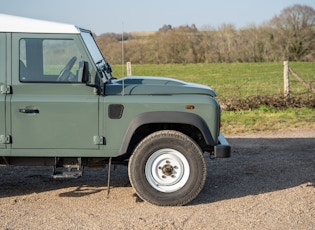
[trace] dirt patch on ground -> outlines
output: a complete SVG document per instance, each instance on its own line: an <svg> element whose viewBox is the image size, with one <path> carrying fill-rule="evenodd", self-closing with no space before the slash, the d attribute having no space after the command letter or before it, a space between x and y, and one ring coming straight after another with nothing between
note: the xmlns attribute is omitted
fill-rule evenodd
<svg viewBox="0 0 315 230"><path fill-rule="evenodd" d="M128 180L127 167L119 166L112 172L111 189L107 198L106 169L86 169L84 177L74 180L53 180L50 176L52 169L48 167L0 167L0 229L151 229L287 229L315 229L315 130L310 130L247 134L236 136L227 136L233 147L233 158L210 160L207 155L207 180L204 188L198 197L188 205L181 207L158 207L142 201L136 196Z"/></svg>

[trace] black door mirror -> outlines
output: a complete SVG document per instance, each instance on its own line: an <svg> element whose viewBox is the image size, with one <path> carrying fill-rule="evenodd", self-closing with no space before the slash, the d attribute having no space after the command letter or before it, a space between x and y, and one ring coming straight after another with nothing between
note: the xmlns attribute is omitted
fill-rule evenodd
<svg viewBox="0 0 315 230"><path fill-rule="evenodd" d="M84 61L82 62L82 66L80 67L82 79L82 83L84 83L88 84L90 82L90 78L89 67L88 62Z"/></svg>

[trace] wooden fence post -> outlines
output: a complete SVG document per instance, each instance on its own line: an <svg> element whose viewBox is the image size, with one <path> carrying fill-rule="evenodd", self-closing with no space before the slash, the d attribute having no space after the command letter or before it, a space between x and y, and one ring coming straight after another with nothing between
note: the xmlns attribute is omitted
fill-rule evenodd
<svg viewBox="0 0 315 230"><path fill-rule="evenodd" d="M127 62L127 76L132 76L132 71L131 62Z"/></svg>
<svg viewBox="0 0 315 230"><path fill-rule="evenodd" d="M284 63L284 96L286 97L290 95L290 91L289 76L289 61L284 61L283 65Z"/></svg>

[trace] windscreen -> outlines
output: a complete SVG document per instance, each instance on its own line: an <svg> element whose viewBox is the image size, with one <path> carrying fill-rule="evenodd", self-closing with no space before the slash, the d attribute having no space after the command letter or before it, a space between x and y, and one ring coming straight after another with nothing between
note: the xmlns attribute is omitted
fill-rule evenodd
<svg viewBox="0 0 315 230"><path fill-rule="evenodd" d="M96 63L104 59L103 58L103 57L91 34L88 32L81 32L81 35L91 55L93 59L94 63Z"/></svg>

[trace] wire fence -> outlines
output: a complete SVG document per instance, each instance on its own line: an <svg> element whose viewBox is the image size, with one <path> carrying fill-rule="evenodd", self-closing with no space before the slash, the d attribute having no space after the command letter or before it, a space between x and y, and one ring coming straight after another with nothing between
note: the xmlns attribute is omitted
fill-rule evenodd
<svg viewBox="0 0 315 230"><path fill-rule="evenodd" d="M174 64L152 65L132 65L132 74L135 76L158 76L169 77L181 80L207 85L214 89L218 94L218 99L242 99L253 96L260 96L267 95L271 96L278 95L282 95L285 93L284 80L284 65L280 62L275 62L271 63L221 63L199 64ZM311 87L315 88L315 62L290 62L289 66L305 80ZM290 73L289 77L290 91L290 96L296 96L308 98L315 93L304 85ZM113 66L114 74L117 77L121 77L121 66Z"/></svg>

